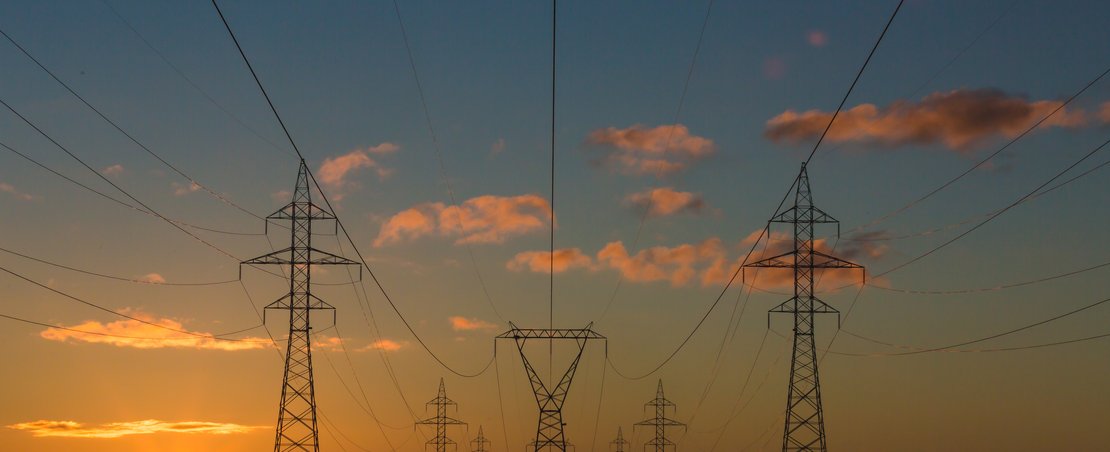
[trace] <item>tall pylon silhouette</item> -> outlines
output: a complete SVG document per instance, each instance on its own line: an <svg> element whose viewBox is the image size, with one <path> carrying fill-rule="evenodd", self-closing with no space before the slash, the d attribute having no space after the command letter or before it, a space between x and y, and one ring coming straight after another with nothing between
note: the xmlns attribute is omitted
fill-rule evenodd
<svg viewBox="0 0 1110 452"><path fill-rule="evenodd" d="M457 403L447 397L445 387L444 381L441 377L439 385L437 396L433 399L426 403L426 406L434 406L436 413L434 417L418 421L415 425L431 425L436 429L435 436L426 442L425 451L430 445L437 452L446 452L449 445L450 446L457 449L457 444L447 436L447 427L453 425L466 425L466 423L449 416L447 412L449 407L454 407L457 411Z"/></svg>
<svg viewBox="0 0 1110 452"><path fill-rule="evenodd" d="M814 206L806 166L803 162L797 181L793 207L774 215L769 223L793 224L793 250L746 265L745 267L794 269L794 296L768 312L793 314L793 347L782 451L827 451L814 333L814 314L830 313L840 314L837 310L814 296L815 269L864 269L860 265L829 255L814 248L814 230L816 224L839 223L836 219Z"/></svg>
<svg viewBox="0 0 1110 452"><path fill-rule="evenodd" d="M653 409L654 413L654 417L637 423L633 426L649 427L653 427L655 431L652 439L645 444L645 450L653 450L657 452L664 452L669 449L676 450L675 444L666 437L666 429L669 427L681 427L685 429L687 425L672 419L668 418L666 412L668 408L675 409L677 405L665 398L663 388L662 380L658 380L657 391L655 398L645 404L645 408Z"/></svg>
<svg viewBox="0 0 1110 452"><path fill-rule="evenodd" d="M290 222L291 240L290 247L242 262L240 265L277 265L288 266L289 278L289 292L264 309L288 311L289 329L280 406L274 445L274 452L297 451L319 452L311 346L310 312L314 310L332 310L334 323L334 307L311 294L311 268L317 265L360 265L354 261L311 247L313 221L336 220L334 214L312 202L306 164L302 158L299 167L295 189L291 202L266 218L267 229L270 220Z"/></svg>
<svg viewBox="0 0 1110 452"><path fill-rule="evenodd" d="M491 444L491 441L487 439L484 435L483 427L479 426L477 437L471 441L472 448L471 448L473 452L488 452L487 446Z"/></svg>
<svg viewBox="0 0 1110 452"><path fill-rule="evenodd" d="M625 452L625 446L629 444L624 438L622 428L618 427L616 439L610 442L610 446L611 452Z"/></svg>
<svg viewBox="0 0 1110 452"><path fill-rule="evenodd" d="M520 354L540 411L535 440L528 444L528 449L537 452L555 451L564 452L570 447L565 435L562 410L573 379L587 343L592 340L607 340L604 336L592 330L592 323L583 328L560 329L556 328L536 329L523 329L510 322L510 330L498 336L494 339L513 339ZM577 351L560 380L552 387L548 386L529 360L524 347L529 339L546 340L552 348L555 340L573 341L577 347Z"/></svg>

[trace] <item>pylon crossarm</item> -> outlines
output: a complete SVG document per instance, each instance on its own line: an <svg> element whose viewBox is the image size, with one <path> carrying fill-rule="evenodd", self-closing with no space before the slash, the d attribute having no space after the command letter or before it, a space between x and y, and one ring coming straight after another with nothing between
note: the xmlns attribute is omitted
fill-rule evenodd
<svg viewBox="0 0 1110 452"><path fill-rule="evenodd" d="M605 337L589 328L563 329L524 329L513 327L513 328L497 336L496 339L515 339L517 340L530 339L607 339Z"/></svg>
<svg viewBox="0 0 1110 452"><path fill-rule="evenodd" d="M241 262L240 265L361 265L359 262L336 255L328 252L313 248L307 250L312 257L310 260L299 261L288 259L293 250L292 248L286 248L281 250L276 251ZM304 249L298 249L298 252L304 252Z"/></svg>
<svg viewBox="0 0 1110 452"><path fill-rule="evenodd" d="M322 207L310 202L307 203L294 201L288 204L266 217L267 220L292 220L296 219L323 220L333 220L337 218L330 212ZM302 208L307 205L307 209Z"/></svg>
<svg viewBox="0 0 1110 452"><path fill-rule="evenodd" d="M792 258L788 260L787 258L793 256L797 253L796 249L791 251L750 263L746 264L744 267L776 268L793 268L795 264Z"/></svg>
<svg viewBox="0 0 1110 452"><path fill-rule="evenodd" d="M772 217L771 222L776 223L794 223L798 221L799 215L799 208L794 206ZM839 221L816 206L802 207L803 212L808 209L812 212L812 223L839 223ZM807 218L805 222L811 222Z"/></svg>
<svg viewBox="0 0 1110 452"><path fill-rule="evenodd" d="M816 250L811 250L814 260L812 267L815 268L835 268L858 269L865 268L858 264L826 254ZM818 260L819 257L822 260Z"/></svg>

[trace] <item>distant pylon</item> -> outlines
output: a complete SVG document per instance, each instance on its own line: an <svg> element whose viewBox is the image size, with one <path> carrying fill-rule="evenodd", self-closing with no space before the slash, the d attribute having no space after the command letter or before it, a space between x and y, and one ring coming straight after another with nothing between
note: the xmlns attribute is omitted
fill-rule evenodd
<svg viewBox="0 0 1110 452"><path fill-rule="evenodd" d="M605 340L605 337L592 330L592 323L583 328L567 329L522 329L510 322L511 329L494 339L513 339L516 344L533 390L540 413L535 440L528 444L528 449L537 452L557 451L566 452L570 446L565 436L562 410L578 365L582 357L587 342L591 340ZM562 377L553 388L549 388L531 364L525 352L525 344L530 339L546 339L551 344L556 340L573 340L577 347L577 352Z"/></svg>
<svg viewBox="0 0 1110 452"><path fill-rule="evenodd" d="M301 160L292 201L266 218L267 226L270 220L290 220L291 239L290 247L245 261L239 265L288 265L289 277L289 293L264 308L289 311L289 333L285 361L281 401L274 445L274 452L295 451L319 452L319 447L310 338L310 311L323 309L332 310L334 323L334 308L311 293L311 267L317 265L359 265L354 261L311 247L313 221L335 220L335 216L325 209L312 203L305 161Z"/></svg>
<svg viewBox="0 0 1110 452"><path fill-rule="evenodd" d="M629 444L624 438L622 428L618 426L618 432L615 440L610 443L610 449L616 448L611 452L625 452L625 446Z"/></svg>
<svg viewBox="0 0 1110 452"><path fill-rule="evenodd" d="M447 437L447 426L452 425L466 425L462 422L447 415L448 406L453 406L457 409L457 403L447 397L443 380L441 377L437 397L426 403L426 406L434 405L436 412L434 417L419 421L415 424L420 425L431 425L435 427L436 433L434 437L426 442L425 450L429 446L433 446L436 452L446 452L448 445L457 448L456 442Z"/></svg>
<svg viewBox="0 0 1110 452"><path fill-rule="evenodd" d="M485 447L492 443L484 436L483 427L479 426L477 437L471 441L472 447L473 452L486 452L489 450Z"/></svg>
<svg viewBox="0 0 1110 452"><path fill-rule="evenodd" d="M839 312L814 296L814 269L863 269L860 265L834 257L814 249L814 225L821 223L838 223L838 221L813 205L806 165L803 164L797 179L794 206L774 216L769 222L793 224L794 247L791 251L746 265L749 267L776 268L789 268L794 270L794 296L768 312L794 314L792 358L782 451L827 451L814 334L814 313L835 313L839 316Z"/></svg>
<svg viewBox="0 0 1110 452"><path fill-rule="evenodd" d="M676 445L666 437L666 429L669 427L681 427L685 429L686 425L667 417L666 412L667 408L675 408L675 404L665 398L663 390L662 379L658 383L656 397L652 400L645 404L645 408L654 408L654 417L637 423L634 426L654 427L655 431L653 439L645 444L645 450L651 449L657 452L664 452L669 448L676 451Z"/></svg>

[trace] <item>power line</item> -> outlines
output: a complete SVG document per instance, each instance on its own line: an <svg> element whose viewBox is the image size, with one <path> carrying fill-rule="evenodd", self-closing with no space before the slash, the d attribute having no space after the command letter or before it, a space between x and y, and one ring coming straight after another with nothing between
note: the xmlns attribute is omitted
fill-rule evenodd
<svg viewBox="0 0 1110 452"><path fill-rule="evenodd" d="M903 289L870 284L867 286L882 290L909 294L930 295L949 295L964 294L988 292L1036 284L1073 276L1095 270L1110 266L1110 262L1104 262L1092 266L1044 277L1018 282L998 285L990 287L985 287L966 289L938 290L910 289Z"/></svg>
<svg viewBox="0 0 1110 452"><path fill-rule="evenodd" d="M45 260L0 247L0 251L26 259L59 268L92 276L121 281L135 283L151 285L172 286L205 286L220 285L237 282L238 279L220 281L206 282L177 283L169 282L162 282L147 280L122 277L105 274L77 268Z"/></svg>
<svg viewBox="0 0 1110 452"><path fill-rule="evenodd" d="M469 378L477 377L489 369L490 364L486 365L483 370L477 373L469 373L461 372L450 366L437 355L416 332L409 321L405 318L365 259L342 221L336 216L335 220L340 230L351 245L353 250L390 306L402 321L405 327L427 353L438 363L447 370L460 377ZM212 3L244 62L274 115L294 150L303 162L304 158L259 78L216 1L212 0ZM308 171L308 175L319 192L329 210L335 212L330 200L311 171Z"/></svg>
<svg viewBox="0 0 1110 452"><path fill-rule="evenodd" d="M5 32L0 28L0 33L13 45L71 94L119 132L170 169L194 185L202 189L220 201L255 218L261 219L263 218L237 204L229 199L197 181L174 166L122 128L115 122L87 101L67 84L63 81Z"/></svg>
<svg viewBox="0 0 1110 452"><path fill-rule="evenodd" d="M27 324L33 325L82 334L89 335L107 337L161 342L180 341L182 338L149 337L117 334L85 330L46 323L4 314L0 314L0 318L2 318ZM262 323L255 326L212 336L214 338L237 334L253 330L262 327ZM270 342L265 341L245 339L238 339L237 342ZM234 340L232 339L222 339L225 340Z"/></svg>
<svg viewBox="0 0 1110 452"><path fill-rule="evenodd" d="M401 13L398 1L394 0L393 5L417 90L425 121L432 143L439 166L441 178L447 190L451 203L458 209L459 205L454 190L447 172L438 137L432 122L430 113L423 87L420 79L415 60ZM476 276L487 301L495 315L503 322L508 322L500 313L493 301L469 241L463 243L471 262ZM456 216L460 230L464 230L461 212L457 211Z"/></svg>

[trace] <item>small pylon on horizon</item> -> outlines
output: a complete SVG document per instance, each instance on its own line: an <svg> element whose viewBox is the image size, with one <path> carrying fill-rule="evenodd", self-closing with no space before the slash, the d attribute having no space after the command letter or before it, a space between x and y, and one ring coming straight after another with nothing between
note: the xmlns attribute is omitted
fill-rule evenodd
<svg viewBox="0 0 1110 452"><path fill-rule="evenodd" d="M457 412L457 403L447 397L443 378L441 378L439 384L437 395L435 398L426 403L426 407L435 405L436 414L433 417L416 422L415 427L422 425L430 425L435 427L436 431L435 436L427 441L425 449L429 446L433 446L436 452L447 452L447 446L457 446L456 442L450 439L447 435L447 427L451 425L466 425L466 423L451 417L447 413L448 407L454 406Z"/></svg>

